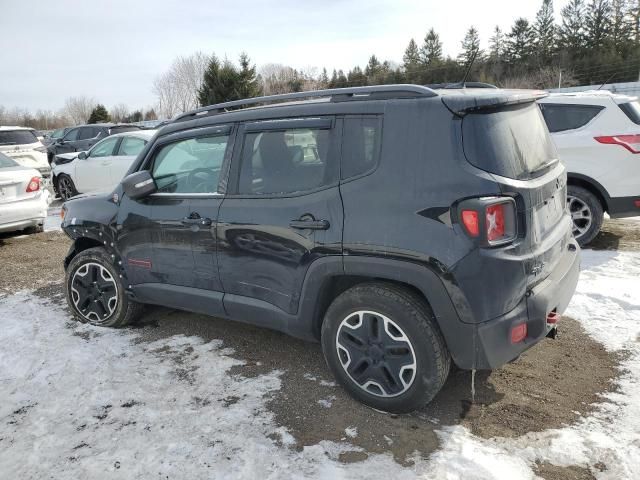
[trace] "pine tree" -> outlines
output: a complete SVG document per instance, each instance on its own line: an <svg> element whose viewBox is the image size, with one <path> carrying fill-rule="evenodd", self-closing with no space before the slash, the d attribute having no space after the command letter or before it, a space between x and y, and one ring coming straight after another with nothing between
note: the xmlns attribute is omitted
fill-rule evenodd
<svg viewBox="0 0 640 480"><path fill-rule="evenodd" d="M91 124L101 123L110 121L110 117L107 110L104 105L98 103L92 111L89 118L88 123Z"/></svg>
<svg viewBox="0 0 640 480"><path fill-rule="evenodd" d="M628 50L632 48L633 24L632 8L628 1L624 0L612 0L611 7L612 10L610 30L610 39L616 53L620 55L624 56Z"/></svg>
<svg viewBox="0 0 640 480"><path fill-rule="evenodd" d="M240 55L239 64L240 62L240 70L238 74L238 80L237 93L240 99L255 97L261 95L261 87L256 75L256 67L251 65L250 60L247 54L243 52Z"/></svg>
<svg viewBox="0 0 640 480"><path fill-rule="evenodd" d="M227 60L222 63L215 55L212 55L204 75L203 82L198 92L198 100L202 106L240 99L238 91L239 81L239 73L234 65Z"/></svg>
<svg viewBox="0 0 640 480"><path fill-rule="evenodd" d="M480 48L480 40L478 31L475 27L471 26L467 31L463 41L461 43L462 47L462 51L458 56L458 63L465 65L469 65L475 54L475 62L478 63L482 60L482 51Z"/></svg>
<svg viewBox="0 0 640 480"><path fill-rule="evenodd" d="M412 38L409 43L403 56L403 65L407 83L416 83L419 81L420 59L420 52L414 39Z"/></svg>
<svg viewBox="0 0 640 480"><path fill-rule="evenodd" d="M372 55L369 59L368 63L365 69L364 73L367 78L371 79L379 73L381 69L381 65L379 61L375 55Z"/></svg>
<svg viewBox="0 0 640 480"><path fill-rule="evenodd" d="M536 20L533 27L536 37L536 53L539 60L542 65L547 65L549 62L555 49L556 29L554 22L554 17L553 0L543 0L542 5L536 16Z"/></svg>
<svg viewBox="0 0 640 480"><path fill-rule="evenodd" d="M524 18L518 18L515 22L511 30L507 35L506 50L506 57L510 63L521 62L529 60L533 54L534 48L535 33L528 20Z"/></svg>
<svg viewBox="0 0 640 480"><path fill-rule="evenodd" d="M591 48L598 48L604 45L610 33L612 12L609 0L591 0L587 7L586 16L586 45Z"/></svg>
<svg viewBox="0 0 640 480"><path fill-rule="evenodd" d="M559 28L559 44L560 48L569 52L574 57L579 53L583 46L585 33L584 29L585 21L585 15L584 0L569 0L569 2L561 11L562 22Z"/></svg>
<svg viewBox="0 0 640 480"><path fill-rule="evenodd" d="M502 31L498 25L494 29L494 33L490 40L489 56L492 60L497 61L502 60L505 52L505 40L504 35Z"/></svg>
<svg viewBox="0 0 640 480"><path fill-rule="evenodd" d="M318 80L320 89L321 88L328 88L329 83L329 79L328 75L327 70L326 68L323 68L322 72ZM335 69L334 72L335 74Z"/></svg>
<svg viewBox="0 0 640 480"><path fill-rule="evenodd" d="M438 35L432 27L425 37L423 45L420 50L420 59L423 64L428 66L432 66L442 61L442 43Z"/></svg>
<svg viewBox="0 0 640 480"><path fill-rule="evenodd" d="M367 83L367 78L360 67L357 66L347 73L347 80L348 86L366 86L368 82Z"/></svg>

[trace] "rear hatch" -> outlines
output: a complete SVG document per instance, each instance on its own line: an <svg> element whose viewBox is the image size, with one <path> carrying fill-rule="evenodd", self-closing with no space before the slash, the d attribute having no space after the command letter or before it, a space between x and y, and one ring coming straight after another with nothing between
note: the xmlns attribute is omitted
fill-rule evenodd
<svg viewBox="0 0 640 480"><path fill-rule="evenodd" d="M518 238L508 247L510 254L523 257L529 288L546 278L557 265L571 237L570 219L566 212L566 170L559 160L540 111L535 101L543 96L543 92L529 91L493 91L472 96L467 94L443 96L443 102L455 113L461 116L464 154L468 162L475 167L489 173L498 185L503 195L512 196L516 201L518 224Z"/></svg>
<svg viewBox="0 0 640 480"><path fill-rule="evenodd" d="M21 165L39 170L41 174L46 176L50 170L49 167L46 154L46 149L36 136L32 130L6 130L0 130L0 152L14 159Z"/></svg>

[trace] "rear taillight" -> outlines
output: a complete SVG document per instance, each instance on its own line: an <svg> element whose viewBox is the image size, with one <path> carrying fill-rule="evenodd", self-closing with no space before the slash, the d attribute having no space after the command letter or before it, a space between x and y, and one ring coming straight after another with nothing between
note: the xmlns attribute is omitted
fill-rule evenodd
<svg viewBox="0 0 640 480"><path fill-rule="evenodd" d="M606 144L619 145L625 148L629 151L634 154L640 154L640 134L628 134L626 135L602 136L594 137L595 140L602 144Z"/></svg>
<svg viewBox="0 0 640 480"><path fill-rule="evenodd" d="M516 207L515 201L510 197L485 197L465 200L459 204L460 221L468 235L474 238L479 238L483 246L496 246L511 242L517 237Z"/></svg>
<svg viewBox="0 0 640 480"><path fill-rule="evenodd" d="M510 335L511 343L514 344L522 342L527 336L528 331L526 323L523 323L512 327Z"/></svg>
<svg viewBox="0 0 640 480"><path fill-rule="evenodd" d="M29 182L27 186L26 192L28 193L35 192L39 190L40 190L41 180L39 177L33 177Z"/></svg>

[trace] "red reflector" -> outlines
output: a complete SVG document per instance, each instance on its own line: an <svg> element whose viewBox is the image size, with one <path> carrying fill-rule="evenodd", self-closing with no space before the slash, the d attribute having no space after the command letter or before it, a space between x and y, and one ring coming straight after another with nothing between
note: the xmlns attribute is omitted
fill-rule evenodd
<svg viewBox="0 0 640 480"><path fill-rule="evenodd" d="M594 137L594 139L600 143L605 144L609 144L618 145L622 146L632 153L636 154L640 153L640 134L633 134L629 135L624 135L604 136Z"/></svg>
<svg viewBox="0 0 640 480"><path fill-rule="evenodd" d="M557 312L553 311L549 313L547 317L547 323L550 324L557 324L561 317Z"/></svg>
<svg viewBox="0 0 640 480"><path fill-rule="evenodd" d="M499 204L488 206L486 210L486 218L487 240L490 242L502 239L505 235L505 206L504 202Z"/></svg>
<svg viewBox="0 0 640 480"><path fill-rule="evenodd" d="M40 178L38 177L33 177L30 181L27 187L26 192L29 193L37 191L40 189Z"/></svg>
<svg viewBox="0 0 640 480"><path fill-rule="evenodd" d="M474 210L462 210L462 220L463 224L469 235L476 237L479 235L479 223L478 212Z"/></svg>
<svg viewBox="0 0 640 480"><path fill-rule="evenodd" d="M634 203L637 208L640 208L640 200L635 200Z"/></svg>
<svg viewBox="0 0 640 480"><path fill-rule="evenodd" d="M523 323L511 328L511 343L515 344L521 342L526 338L527 334L527 324Z"/></svg>

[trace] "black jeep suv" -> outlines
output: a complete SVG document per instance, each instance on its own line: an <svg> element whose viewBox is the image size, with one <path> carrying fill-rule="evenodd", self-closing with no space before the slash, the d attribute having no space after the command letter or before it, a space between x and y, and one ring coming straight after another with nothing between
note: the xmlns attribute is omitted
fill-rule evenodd
<svg viewBox="0 0 640 480"><path fill-rule="evenodd" d="M114 193L69 200L63 208L63 228L74 243L65 261L67 299L78 320L118 328L135 320L144 304L157 304L273 328L304 339L320 341L329 366L339 382L357 399L380 410L405 413L430 401L444 384L452 361L462 369L492 369L507 363L556 330L556 322L573 294L579 275L579 248L571 235L571 219L565 209L566 173L555 152L536 101L543 93L489 89L434 90L417 85L392 85L296 93L213 105L180 116L159 131L144 149Z"/></svg>

